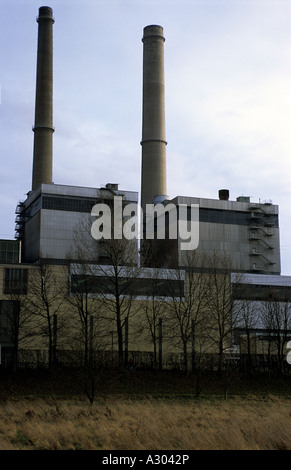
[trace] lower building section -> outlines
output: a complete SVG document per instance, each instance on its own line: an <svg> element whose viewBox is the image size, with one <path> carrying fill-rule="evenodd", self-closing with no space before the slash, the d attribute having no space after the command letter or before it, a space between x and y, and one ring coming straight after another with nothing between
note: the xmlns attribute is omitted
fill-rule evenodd
<svg viewBox="0 0 291 470"><path fill-rule="evenodd" d="M185 370L202 369L216 369L247 364L252 357L252 365L258 367L268 364L281 370L289 369L287 358L291 339L291 277L223 272L201 273L194 269L159 269L134 266L113 266L72 263L65 266L41 263L37 265L2 265L0 271L0 324L1 366L28 367L49 367L53 365L78 366L90 363L93 359L105 367L112 367L169 368Z"/></svg>

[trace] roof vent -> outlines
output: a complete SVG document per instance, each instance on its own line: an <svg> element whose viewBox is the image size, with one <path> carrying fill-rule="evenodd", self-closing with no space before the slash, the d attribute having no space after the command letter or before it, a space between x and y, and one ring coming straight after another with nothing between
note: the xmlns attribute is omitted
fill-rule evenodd
<svg viewBox="0 0 291 470"><path fill-rule="evenodd" d="M228 201L229 199L229 190L227 189L222 189L220 190L219 191L219 198L220 200L224 200Z"/></svg>

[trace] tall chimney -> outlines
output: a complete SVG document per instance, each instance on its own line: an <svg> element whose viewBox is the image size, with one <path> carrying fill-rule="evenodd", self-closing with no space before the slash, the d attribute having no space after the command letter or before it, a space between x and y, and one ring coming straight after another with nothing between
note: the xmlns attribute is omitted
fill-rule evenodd
<svg viewBox="0 0 291 470"><path fill-rule="evenodd" d="M35 190L41 183L52 183L52 145L54 128L53 127L53 28L52 28L54 21L52 8L45 6L39 8L39 15L37 19L38 25L38 39L37 62L36 92L35 107L35 123L33 127L34 137L33 171L32 180L32 190Z"/></svg>
<svg viewBox="0 0 291 470"><path fill-rule="evenodd" d="M142 132L142 160L141 203L142 209L145 211L146 204L151 204L156 196L166 195L166 148L165 125L165 95L164 72L164 44L163 27L156 25L152 25L144 28L143 33L143 109Z"/></svg>

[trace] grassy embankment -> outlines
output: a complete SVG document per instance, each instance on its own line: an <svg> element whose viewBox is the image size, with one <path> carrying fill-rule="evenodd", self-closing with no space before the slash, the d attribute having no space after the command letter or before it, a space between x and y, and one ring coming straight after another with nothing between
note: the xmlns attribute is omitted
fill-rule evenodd
<svg viewBox="0 0 291 470"><path fill-rule="evenodd" d="M234 378L228 392L228 399L224 400L224 379L211 374L202 378L200 398L195 397L195 377L186 377L182 374L161 373L157 375L137 372L132 374L104 374L97 386L94 402L91 406L82 391L82 385L78 379L64 374L20 374L15 377L0 376L0 449L52 449L161 450L254 450L291 449L291 377L258 377L248 380L243 376Z"/></svg>

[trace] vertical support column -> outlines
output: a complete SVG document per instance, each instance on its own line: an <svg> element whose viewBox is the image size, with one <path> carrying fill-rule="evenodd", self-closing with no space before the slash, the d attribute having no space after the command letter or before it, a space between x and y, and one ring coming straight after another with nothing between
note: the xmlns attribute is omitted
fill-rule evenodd
<svg viewBox="0 0 291 470"><path fill-rule="evenodd" d="M125 320L125 368L127 368L128 362L128 317L126 317Z"/></svg>
<svg viewBox="0 0 291 470"><path fill-rule="evenodd" d="M38 25L38 39L37 62L36 92L35 109L35 123L33 129L34 137L33 173L32 178L32 190L35 190L41 183L52 183L52 158L53 152L52 145L54 128L53 127L53 27L54 20L52 8L48 7L39 7L39 15L37 19Z"/></svg>
<svg viewBox="0 0 291 470"><path fill-rule="evenodd" d="M56 354L57 350L57 329L58 331L57 322L57 314L54 314L53 317L53 363L56 364L57 356Z"/></svg>
<svg viewBox="0 0 291 470"><path fill-rule="evenodd" d="M93 315L90 315L89 320L89 364L91 368L94 366L94 343L94 320Z"/></svg>
<svg viewBox="0 0 291 470"><path fill-rule="evenodd" d="M195 348L195 326L193 318L191 321L191 357L192 367L192 371L194 371L196 367L196 363Z"/></svg>
<svg viewBox="0 0 291 470"><path fill-rule="evenodd" d="M165 123L165 95L164 72L164 41L163 30L162 26L152 25L144 28L143 45L143 100L142 135L142 167L141 190L141 205L144 212L146 208L146 204L152 204L156 196L166 195L166 146Z"/></svg>
<svg viewBox="0 0 291 470"><path fill-rule="evenodd" d="M162 370L162 344L163 340L162 336L162 318L160 318L159 321L159 369Z"/></svg>

